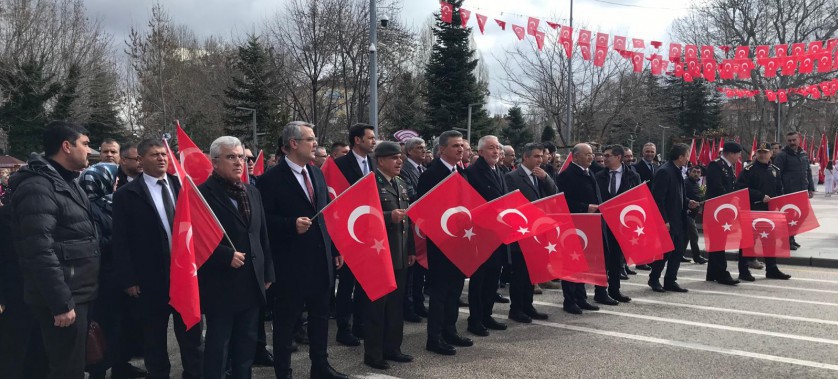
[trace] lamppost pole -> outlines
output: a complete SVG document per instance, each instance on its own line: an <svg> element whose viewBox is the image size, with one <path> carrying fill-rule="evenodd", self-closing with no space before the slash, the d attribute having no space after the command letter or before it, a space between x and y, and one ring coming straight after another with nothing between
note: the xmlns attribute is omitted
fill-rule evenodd
<svg viewBox="0 0 838 379"><path fill-rule="evenodd" d="M571 56L568 56L568 68L566 98L566 122L568 129L568 141L573 141L572 110L572 94L573 80L572 61ZM573 0L570 1L570 7L569 26L572 30L573 24Z"/></svg>
<svg viewBox="0 0 838 379"><path fill-rule="evenodd" d="M250 111L252 114L252 134L253 144L252 149L256 149L257 144L258 146L257 132L256 113L256 109L252 108L242 107L237 107L235 108L241 110Z"/></svg>
<svg viewBox="0 0 838 379"><path fill-rule="evenodd" d="M665 133L666 129L668 129L671 127L660 125L658 125L662 130L661 150L661 156L664 157L666 156L665 143Z"/></svg>
<svg viewBox="0 0 838 379"><path fill-rule="evenodd" d="M370 100L369 109L370 115L369 117L370 123L373 127L376 138L379 138L378 113L378 104L377 81L378 74L377 61L377 25L378 21L376 4L376 0L370 0L370 40L369 55L370 63L369 84Z"/></svg>

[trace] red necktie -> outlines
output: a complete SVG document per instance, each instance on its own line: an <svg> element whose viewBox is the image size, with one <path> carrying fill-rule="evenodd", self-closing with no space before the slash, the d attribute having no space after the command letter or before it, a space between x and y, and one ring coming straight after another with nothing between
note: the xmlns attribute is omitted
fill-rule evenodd
<svg viewBox="0 0 838 379"><path fill-rule="evenodd" d="M309 199L312 205L315 205L314 190L309 178L309 177L305 168L303 168L301 172L304 179L305 186L308 193Z"/></svg>

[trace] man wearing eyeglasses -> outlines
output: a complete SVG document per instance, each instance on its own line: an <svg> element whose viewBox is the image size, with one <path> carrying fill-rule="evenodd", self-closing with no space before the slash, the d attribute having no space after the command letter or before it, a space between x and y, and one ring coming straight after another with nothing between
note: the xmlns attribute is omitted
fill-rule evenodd
<svg viewBox="0 0 838 379"><path fill-rule="evenodd" d="M142 173L142 167L140 164L140 158L138 154L136 145L127 142L120 147L120 152L119 167L117 175L117 181L116 188L118 189L132 181L135 178Z"/></svg>
<svg viewBox="0 0 838 379"><path fill-rule="evenodd" d="M249 183L248 184L255 186L256 181L256 177L254 175L254 169L256 161L256 158L253 153L251 149L245 147L244 153L247 166Z"/></svg>
<svg viewBox="0 0 838 379"><path fill-rule="evenodd" d="M320 147L320 146L315 149L315 154L314 165L318 167L319 168L323 166L329 156L325 148L326 147Z"/></svg>

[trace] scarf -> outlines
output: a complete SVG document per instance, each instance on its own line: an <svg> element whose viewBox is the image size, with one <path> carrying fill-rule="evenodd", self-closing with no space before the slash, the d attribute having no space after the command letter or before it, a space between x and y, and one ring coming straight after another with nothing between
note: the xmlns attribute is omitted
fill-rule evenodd
<svg viewBox="0 0 838 379"><path fill-rule="evenodd" d="M240 182L231 182L219 176L217 173L213 172L212 177L224 186L226 194L232 199L236 201L239 213L246 225L249 225L251 213L250 203L244 184Z"/></svg>

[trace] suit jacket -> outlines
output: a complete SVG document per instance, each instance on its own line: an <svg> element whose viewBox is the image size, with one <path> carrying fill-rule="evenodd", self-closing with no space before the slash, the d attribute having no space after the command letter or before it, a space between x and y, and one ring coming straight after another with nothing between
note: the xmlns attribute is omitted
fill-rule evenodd
<svg viewBox="0 0 838 379"><path fill-rule="evenodd" d="M708 164L706 175L706 199L710 199L716 197L733 192L736 184L736 176L733 166L729 167L725 161L720 157Z"/></svg>
<svg viewBox="0 0 838 379"><path fill-rule="evenodd" d="M633 167L640 177L642 182L645 181L653 182L656 172L661 168L652 162L653 170L650 170L645 161L641 159L636 163L635 163Z"/></svg>
<svg viewBox="0 0 838 379"><path fill-rule="evenodd" d="M487 202L498 198L508 193L506 185L501 173L497 168L493 171L483 157L479 157L474 163L465 169L469 183Z"/></svg>
<svg viewBox="0 0 838 379"><path fill-rule="evenodd" d="M418 183L420 174L416 166L405 158L399 177L404 181L407 188L408 195L411 202L416 201L418 198L416 190Z"/></svg>
<svg viewBox="0 0 838 379"><path fill-rule="evenodd" d="M244 220L226 192L224 183L212 176L198 188L213 211L237 250L245 254L245 265L238 268L231 267L232 258L235 251L225 237L198 272L202 309L206 312L215 312L229 310L243 310L256 304L267 305L264 284L275 280L273 262L261 196L254 186L246 184L245 189L250 203L251 215L249 220Z"/></svg>
<svg viewBox="0 0 838 379"><path fill-rule="evenodd" d="M520 190L523 195L531 202L556 194L559 190L552 178L548 175L543 179L537 179L538 185L537 189L533 184L531 178L527 175L522 166L519 167L507 173L504 177L508 191Z"/></svg>
<svg viewBox="0 0 838 379"><path fill-rule="evenodd" d="M442 161L440 158L435 158L424 172L420 176L417 188L417 196L420 197L424 195L452 173ZM434 243L429 238L427 241L427 252L429 263L429 270L437 271L444 275L449 276L454 279L463 280L465 276L454 264L450 262ZM457 166L455 166L459 174L467 178L465 171Z"/></svg>
<svg viewBox="0 0 838 379"><path fill-rule="evenodd" d="M617 195L621 194L629 190L642 183L640 176L635 172L630 170L624 164L622 172L620 185L617 189L617 193L614 195L610 194L609 190L610 178L610 170L604 169L595 175L602 198L603 202L611 199Z"/></svg>
<svg viewBox="0 0 838 379"><path fill-rule="evenodd" d="M657 171L652 186L652 194L662 215L665 223L670 223L670 234L676 235L677 234L684 235L686 231L686 222L688 206L688 201L683 176L681 170L670 161L661 166Z"/></svg>
<svg viewBox="0 0 838 379"><path fill-rule="evenodd" d="M130 300L133 310L141 315L156 311L166 311L169 299L169 275L171 256L171 243L144 180L145 174L142 174L113 194L113 226L112 245L115 264L121 288L125 289L134 286L139 286L141 293L138 298ZM167 174L172 192L177 195L180 188L180 181L175 177Z"/></svg>
<svg viewBox="0 0 838 379"><path fill-rule="evenodd" d="M394 188L387 180L380 171L376 170L376 179L386 227L392 259L393 267L396 270L404 269L408 268L408 255L415 255L415 247L413 238L412 225L409 218L406 217L403 222L393 224L391 216L393 210L400 209L406 209L410 203L408 196L407 184L398 177L393 178L397 181L398 189Z"/></svg>
<svg viewBox="0 0 838 379"><path fill-rule="evenodd" d="M297 234L296 221L299 217L312 217L327 205L329 197L324 177L320 169L310 164L305 165L315 193L315 205L312 204L284 158L258 179L257 184L263 203L278 290L292 292L297 291L301 288L319 287L330 288L333 284L333 258L338 252L331 249L331 240L322 217L315 219L309 230L302 234Z"/></svg>
<svg viewBox="0 0 838 379"><path fill-rule="evenodd" d="M349 153L339 158L335 159L335 163L346 178L350 185L355 183L363 177L362 171L355 156L351 150ZM375 172L376 166L372 158L368 155L366 158L369 169L369 172Z"/></svg>
<svg viewBox="0 0 838 379"><path fill-rule="evenodd" d="M567 169L559 174L558 179L558 185L559 191L564 193L569 209L571 213L588 213L588 206L592 204L597 205L602 202L599 187L593 173L586 175L582 168L574 163L570 163Z"/></svg>

